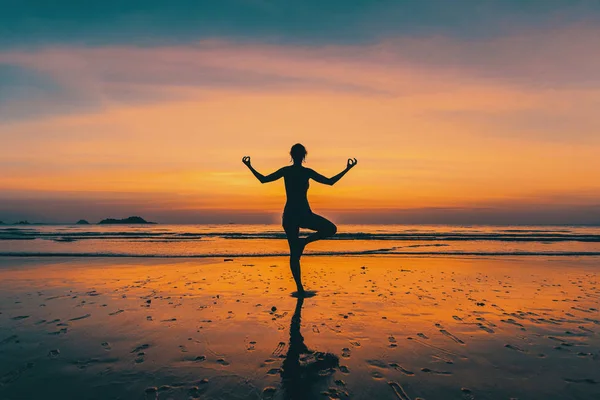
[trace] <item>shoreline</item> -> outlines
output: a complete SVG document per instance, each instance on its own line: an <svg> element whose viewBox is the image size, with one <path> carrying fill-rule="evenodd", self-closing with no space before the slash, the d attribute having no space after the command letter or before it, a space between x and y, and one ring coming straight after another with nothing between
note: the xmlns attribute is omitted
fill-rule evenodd
<svg viewBox="0 0 600 400"><path fill-rule="evenodd" d="M392 253L386 252L364 251L356 252L338 252L334 253L322 252L311 252L303 254L302 257L388 257L409 258L413 257L418 258L441 257L486 257L600 257L600 252L480 252L396 252ZM0 258L53 258L57 257L70 258L137 258L150 259L154 258L163 259L201 259L205 258L209 259L236 258L264 258L289 257L289 254L281 253L246 254L232 254L228 253L216 254L124 254L98 253L20 253L16 252L14 253L0 253Z"/></svg>

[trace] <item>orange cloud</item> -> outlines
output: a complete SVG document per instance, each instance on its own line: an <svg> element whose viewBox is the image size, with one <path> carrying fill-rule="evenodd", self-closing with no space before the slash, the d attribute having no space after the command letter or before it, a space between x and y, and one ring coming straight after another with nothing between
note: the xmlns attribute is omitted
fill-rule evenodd
<svg viewBox="0 0 600 400"><path fill-rule="evenodd" d="M2 190L29 192L128 192L161 199L159 204L179 210L279 210L284 200L282 183L260 186L239 162L242 155L252 155L255 166L266 173L288 163L287 149L296 141L308 145L310 166L332 176L344 167L346 157L358 157L360 165L334 188L314 186L310 194L316 208L335 210L382 210L433 207L471 207L492 202L563 202L572 194L572 201L593 204L593 196L580 196L581 192L600 194L598 151L600 147L595 105L600 88L579 85L584 78L556 57L562 54L571 57L585 55L591 33L586 30L568 30L554 35L556 47L545 45L550 38L533 34L520 41L510 37L492 42L460 43L441 38L390 40L376 45L311 48L237 44L225 42L202 42L192 46L145 48L123 47L89 48L58 48L0 53L0 63L20 65L51 77L90 106L0 123L2 174L0 184ZM494 56L484 68L469 64L481 53ZM546 71L543 85L533 77L539 71ZM542 43L539 54L526 52L537 43ZM569 47L569 40L580 37L580 46ZM600 58L590 53L587 60L596 65ZM164 193L172 193L176 199L164 203ZM31 100L51 104L51 99Z"/></svg>

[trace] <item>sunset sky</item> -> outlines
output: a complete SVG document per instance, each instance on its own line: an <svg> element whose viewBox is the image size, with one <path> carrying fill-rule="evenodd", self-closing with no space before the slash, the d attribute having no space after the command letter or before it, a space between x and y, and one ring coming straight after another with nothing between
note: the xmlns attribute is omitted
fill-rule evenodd
<svg viewBox="0 0 600 400"><path fill-rule="evenodd" d="M208 1L6 1L0 19L0 215L1 221L69 222L136 215L163 223L278 222L285 201L282 181L262 186L241 163L242 156L251 155L254 167L265 174L289 163L289 147L299 141L308 148L307 166L329 176L343 170L347 157L356 157L360 164L332 188L313 183L309 195L313 209L342 223L414 223L511 224L600 223L600 1L460 1L305 1L230 0Z"/></svg>

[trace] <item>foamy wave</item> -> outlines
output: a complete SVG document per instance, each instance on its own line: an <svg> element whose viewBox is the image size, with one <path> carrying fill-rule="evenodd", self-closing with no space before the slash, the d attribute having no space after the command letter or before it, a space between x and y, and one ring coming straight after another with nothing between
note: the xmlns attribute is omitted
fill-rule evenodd
<svg viewBox="0 0 600 400"><path fill-rule="evenodd" d="M587 252L583 251L559 251L539 252L517 251L498 252L498 251L489 252L483 251L437 251L433 252L419 251L389 251L385 249L379 250L317 252L305 253L302 257L321 256L351 256L372 255L429 257L442 256L492 256L496 257L509 256L525 256L529 257L536 256L591 257L600 256L600 252L591 251ZM148 253L122 253L100 252L0 252L0 257L70 257L93 258L252 258L275 257L288 257L289 253L278 252L268 253L194 253L190 254Z"/></svg>
<svg viewBox="0 0 600 400"><path fill-rule="evenodd" d="M286 238L285 233L277 231L253 232L221 232L217 231L200 233L156 230L140 231L68 231L60 229L50 230L40 230L29 228L5 228L0 230L0 240L31 240L40 239L66 242L92 239L97 240L123 240L180 242L200 240L204 238L215 238L245 240L259 239L266 240L272 239L281 240ZM528 230L504 229L492 232L462 231L417 232L413 230L392 233L362 232L342 232L337 234L329 240L349 240L410 241L486 241L509 242L600 242L600 234L582 233L573 232L568 230L544 230L532 229Z"/></svg>

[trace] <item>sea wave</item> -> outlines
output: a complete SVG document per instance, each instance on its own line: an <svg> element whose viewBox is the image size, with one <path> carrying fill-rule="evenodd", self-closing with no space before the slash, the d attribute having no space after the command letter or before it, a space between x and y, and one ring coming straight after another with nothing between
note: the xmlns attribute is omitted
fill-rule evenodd
<svg viewBox="0 0 600 400"><path fill-rule="evenodd" d="M502 257L509 256L517 256L538 257L542 256L581 257L595 257L600 256L600 252L592 251L551 251L545 252L531 251L508 251L504 252L498 251L390 251L382 249L380 250L342 251L314 252L306 253L302 257L321 256L362 256L366 255L383 256L400 256L423 257L450 256ZM0 257L70 257L93 258L222 258L226 259L243 258L286 257L290 254L283 252L259 253L199 253L183 254L161 253L138 253L88 252L0 252Z"/></svg>
<svg viewBox="0 0 600 400"><path fill-rule="evenodd" d="M278 225L172 225L150 226L89 226L48 225L44 226L0 226L0 256L7 257L166 257L170 258L243 257L258 257L287 256L287 243L285 234ZM361 255L430 257L439 256L600 256L600 227L548 227L532 226L526 227L504 226L487 227L441 226L391 226L343 225L334 237L321 241L308 249L306 256L346 256Z"/></svg>
<svg viewBox="0 0 600 400"><path fill-rule="evenodd" d="M454 231L424 232L407 231L390 233L368 232L342 232L327 240L358 240L365 241L369 240L386 241L487 241L510 242L563 242L567 241L600 243L600 234L572 232L567 230L562 231L546 230L522 230L506 229L492 232L464 231L458 232ZM196 233L158 230L142 231L83 231L71 232L59 230L51 230L47 231L32 229L5 228L0 230L0 240L33 240L37 239L67 242L92 239L101 240L177 241L181 242L215 238L245 240L259 239L264 240L274 239L279 240L287 238L285 233L276 231L254 232L235 232L219 231Z"/></svg>

